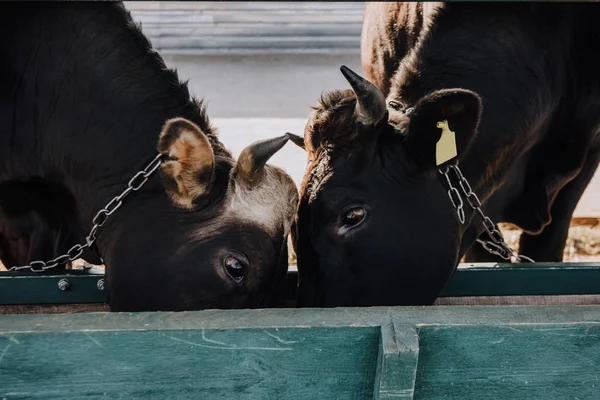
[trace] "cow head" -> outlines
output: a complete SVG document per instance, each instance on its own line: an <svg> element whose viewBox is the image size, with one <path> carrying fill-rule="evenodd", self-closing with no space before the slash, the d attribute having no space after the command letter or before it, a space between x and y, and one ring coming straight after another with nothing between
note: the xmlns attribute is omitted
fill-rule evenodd
<svg viewBox="0 0 600 400"><path fill-rule="evenodd" d="M211 133L206 132L190 120L177 117L166 122L158 140L158 150L167 157L160 170L167 196L149 196L145 200L137 199L135 213L120 213L123 228L115 233L113 241L125 243L115 247L106 260L110 304L112 310L175 310L217 308L249 308L269 306L272 296L283 284L287 270L287 236L296 210L298 195L294 182L282 169L265 164L289 139L285 136L256 142L243 149L236 163ZM134 267L141 263L152 263L141 268ZM111 265L128 267L110 269Z"/></svg>
<svg viewBox="0 0 600 400"><path fill-rule="evenodd" d="M342 71L353 90L334 91L324 95L309 118L303 139L296 136L293 141L307 150L309 163L300 191L300 204L292 233L298 258L300 306L354 306L431 304L458 263L461 227L436 164L436 144L442 134L437 121L446 120L455 133L459 157L466 153L475 136L481 114L481 101L478 95L468 90L454 89L434 91L411 104L393 103L389 110L380 89L343 66Z"/></svg>

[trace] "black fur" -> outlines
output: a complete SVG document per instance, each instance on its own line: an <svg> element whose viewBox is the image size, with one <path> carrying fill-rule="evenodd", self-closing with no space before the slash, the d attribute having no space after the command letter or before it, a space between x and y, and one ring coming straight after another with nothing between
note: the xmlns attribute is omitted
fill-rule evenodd
<svg viewBox="0 0 600 400"><path fill-rule="evenodd" d="M117 311L174 310L205 308L255 307L267 305L278 265L284 236L271 237L260 226L223 215L225 193L232 184L231 173L235 161L218 139L216 130L211 126L202 102L191 97L186 83L180 82L176 72L168 69L120 2L5 2L0 4L0 35L8 39L0 43L0 82L2 101L0 109L0 187L11 192L0 193L1 221L14 232L0 232L0 237L35 235L22 229L25 224L41 218L41 226L47 228L41 235L50 246L43 251L24 251L19 258L8 254L10 245L0 246L2 259L22 264L35 259L47 259L63 253L76 242L83 242L95 213L113 197L124 190L129 179L156 156L159 133L167 119L183 117L197 124L208 137L215 155L214 183L208 196L193 211L180 209L171 203L158 176L153 176L141 190L132 194L100 230L97 245L106 265L110 308ZM239 254L250 263L241 284L229 278L222 268L222 259L229 254ZM48 190L19 214L6 210L8 197L31 201L31 180L41 181ZM56 226L69 227L68 240L56 241ZM25 216L27 220L17 227L17 216ZM49 215L46 204L55 206ZM19 182L25 189L15 188Z"/></svg>
<svg viewBox="0 0 600 400"><path fill-rule="evenodd" d="M467 222L461 226L449 200L445 180L434 164L435 144L441 134L435 123L445 118L456 133L460 167L483 204L483 209L496 222L512 222L526 231L521 240L521 252L539 261L560 261L571 216L579 198L597 167L600 154L600 79L597 74L600 9L594 4L572 3L451 3L435 10L425 3L367 3L363 26L362 57L367 80L376 83L388 97L388 122L363 132L353 120L351 104L356 95L347 90L326 94L311 116L304 135L311 163L304 179L294 235L300 275L300 303L306 306L330 306L432 304L463 255L483 231L481 220L465 203ZM368 219L350 234L338 235L340 216L350 204L366 207Z"/></svg>

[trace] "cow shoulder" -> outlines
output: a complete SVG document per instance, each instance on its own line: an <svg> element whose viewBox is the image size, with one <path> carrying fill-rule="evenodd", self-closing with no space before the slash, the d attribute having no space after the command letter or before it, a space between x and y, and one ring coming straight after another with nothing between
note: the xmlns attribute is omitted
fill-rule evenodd
<svg viewBox="0 0 600 400"><path fill-rule="evenodd" d="M362 66L366 79L380 88L386 97L389 92L390 82L402 60L416 44L426 29L433 16L442 7L442 3L428 2L423 3L413 2L389 2L371 3L367 2L365 6L361 37L361 56Z"/></svg>

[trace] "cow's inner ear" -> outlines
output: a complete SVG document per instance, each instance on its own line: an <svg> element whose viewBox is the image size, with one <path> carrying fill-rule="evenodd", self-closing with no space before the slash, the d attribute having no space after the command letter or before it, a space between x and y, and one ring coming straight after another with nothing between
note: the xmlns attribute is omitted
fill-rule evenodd
<svg viewBox="0 0 600 400"><path fill-rule="evenodd" d="M208 138L196 124L184 118L174 118L166 122L159 136L158 149L160 153L169 155L169 159L162 164L161 168L164 184L171 199L177 206L192 209L194 200L205 194L209 191L214 172L214 153Z"/></svg>
<svg viewBox="0 0 600 400"><path fill-rule="evenodd" d="M447 121L448 128L454 133L458 160L466 154L476 135L481 115L482 107L481 98L474 92L462 89L444 89L433 92L419 100L409 115L409 121L407 121L408 134L406 142L408 153L420 165L425 168L436 168L436 147L443 130L438 126L440 122Z"/></svg>

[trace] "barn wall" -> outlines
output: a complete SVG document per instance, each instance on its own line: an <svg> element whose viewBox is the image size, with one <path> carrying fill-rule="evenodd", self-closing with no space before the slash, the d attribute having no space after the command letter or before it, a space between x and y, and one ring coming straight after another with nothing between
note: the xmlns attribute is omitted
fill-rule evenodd
<svg viewBox="0 0 600 400"><path fill-rule="evenodd" d="M364 2L178 2L159 2L125 2L126 7L131 11L134 19L142 23L142 29L152 42L155 48L162 52L199 54L214 53L290 52L305 53L360 53L360 33L364 6Z"/></svg>

